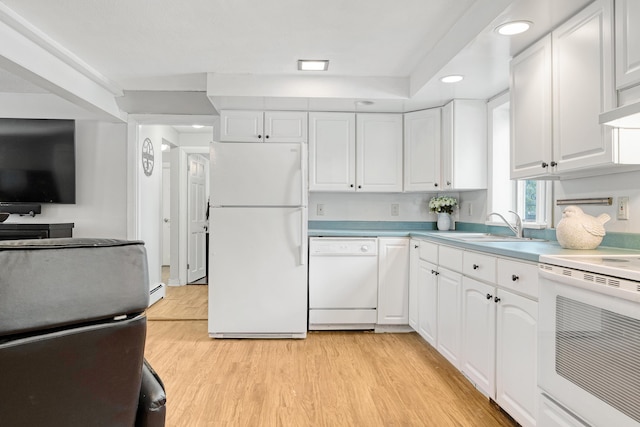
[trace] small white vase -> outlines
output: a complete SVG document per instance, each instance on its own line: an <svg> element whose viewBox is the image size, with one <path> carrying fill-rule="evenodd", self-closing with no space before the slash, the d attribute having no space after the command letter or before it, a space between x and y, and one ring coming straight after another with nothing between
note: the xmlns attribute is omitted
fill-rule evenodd
<svg viewBox="0 0 640 427"><path fill-rule="evenodd" d="M441 231L450 229L451 221L450 217L448 213L438 213L437 216L437 226L438 230L442 230Z"/></svg>

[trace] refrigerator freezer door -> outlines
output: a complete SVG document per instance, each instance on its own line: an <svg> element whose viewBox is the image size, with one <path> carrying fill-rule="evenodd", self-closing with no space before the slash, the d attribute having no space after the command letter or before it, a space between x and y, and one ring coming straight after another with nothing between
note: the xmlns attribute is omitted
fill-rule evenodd
<svg viewBox="0 0 640 427"><path fill-rule="evenodd" d="M306 206L306 145L293 143L243 143L216 143L211 145L211 196L212 206Z"/></svg>
<svg viewBox="0 0 640 427"><path fill-rule="evenodd" d="M209 335L215 337L305 337L307 329L307 267L301 256L301 248L306 246L305 208L213 208L211 216L209 290Z"/></svg>

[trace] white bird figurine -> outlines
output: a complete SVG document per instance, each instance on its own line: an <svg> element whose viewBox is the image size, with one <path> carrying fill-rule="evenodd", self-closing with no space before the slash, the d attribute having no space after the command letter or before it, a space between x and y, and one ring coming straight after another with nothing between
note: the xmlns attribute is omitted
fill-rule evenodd
<svg viewBox="0 0 640 427"><path fill-rule="evenodd" d="M570 249L595 249L601 242L606 233L603 225L612 218L606 212L596 217L586 214L579 207L571 205L567 207L563 211L563 216L556 228L556 236L559 243L563 248Z"/></svg>

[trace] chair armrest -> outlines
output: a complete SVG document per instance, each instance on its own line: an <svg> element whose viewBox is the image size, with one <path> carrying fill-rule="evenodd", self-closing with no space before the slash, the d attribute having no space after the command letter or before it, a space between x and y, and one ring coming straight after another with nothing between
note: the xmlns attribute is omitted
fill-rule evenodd
<svg viewBox="0 0 640 427"><path fill-rule="evenodd" d="M163 427L165 424L166 410L166 396L163 383L157 374L145 359L142 368L142 380L135 426L138 427Z"/></svg>

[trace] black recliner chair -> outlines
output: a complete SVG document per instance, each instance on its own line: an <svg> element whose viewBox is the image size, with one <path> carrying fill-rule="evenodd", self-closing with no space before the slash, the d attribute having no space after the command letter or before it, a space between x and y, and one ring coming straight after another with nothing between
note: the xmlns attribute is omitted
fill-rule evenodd
<svg viewBox="0 0 640 427"><path fill-rule="evenodd" d="M77 426L164 426L166 398L162 382L144 359L146 331L146 310L149 298L149 286L146 252L142 242L106 239L44 239L0 242L0 427Z"/></svg>

